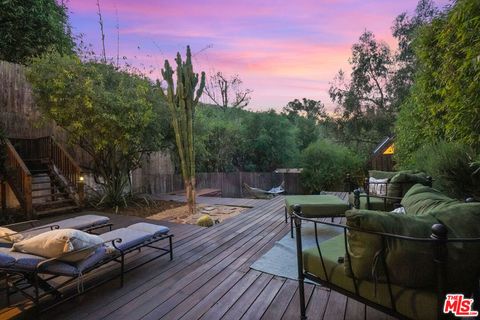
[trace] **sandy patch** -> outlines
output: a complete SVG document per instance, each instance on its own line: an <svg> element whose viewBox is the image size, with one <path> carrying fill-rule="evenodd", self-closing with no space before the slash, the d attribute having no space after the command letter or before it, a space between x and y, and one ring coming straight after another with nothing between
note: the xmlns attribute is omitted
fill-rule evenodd
<svg viewBox="0 0 480 320"><path fill-rule="evenodd" d="M242 207L238 207L221 205L217 205L197 204L196 210L196 214L192 215L189 215L187 205L180 206L176 208L168 209L162 212L152 215L148 217L149 219L160 220L165 220L170 222L188 224L196 224L199 217L207 213L216 223L220 223L239 214L249 208Z"/></svg>

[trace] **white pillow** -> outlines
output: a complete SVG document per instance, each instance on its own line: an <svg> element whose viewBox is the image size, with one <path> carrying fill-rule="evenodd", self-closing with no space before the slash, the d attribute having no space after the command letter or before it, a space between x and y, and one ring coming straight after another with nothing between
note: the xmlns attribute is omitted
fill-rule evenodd
<svg viewBox="0 0 480 320"><path fill-rule="evenodd" d="M17 242L23 240L23 236L19 233L8 228L2 227L0 227L0 243L9 243L9 244Z"/></svg>
<svg viewBox="0 0 480 320"><path fill-rule="evenodd" d="M386 196L387 186L388 179L378 179L371 177L369 179L369 193L375 195L382 196Z"/></svg>
<svg viewBox="0 0 480 320"><path fill-rule="evenodd" d="M36 255L48 258L56 257L66 253L83 249L87 249L63 258L62 261L73 262L77 262L83 260L93 253L99 245L103 243L103 239L101 237L77 230L73 229L59 229L46 232L13 244L11 251L17 251Z"/></svg>
<svg viewBox="0 0 480 320"><path fill-rule="evenodd" d="M405 208L402 206L400 207L399 207L391 211L392 213L401 214L406 214Z"/></svg>

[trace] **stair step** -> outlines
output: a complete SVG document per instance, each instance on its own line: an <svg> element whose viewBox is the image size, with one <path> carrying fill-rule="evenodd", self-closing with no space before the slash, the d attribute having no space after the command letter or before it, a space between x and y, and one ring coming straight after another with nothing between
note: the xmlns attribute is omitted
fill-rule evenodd
<svg viewBox="0 0 480 320"><path fill-rule="evenodd" d="M32 174L32 178L48 177L49 177L49 173L35 173L37 174Z"/></svg>
<svg viewBox="0 0 480 320"><path fill-rule="evenodd" d="M61 204L70 203L68 202L73 202L73 200L69 198L65 198L67 199L62 199L51 201L47 201L35 203L32 205L37 206L56 206Z"/></svg>
<svg viewBox="0 0 480 320"><path fill-rule="evenodd" d="M52 180L47 180L37 181L33 180L35 181L32 181L32 185L39 184L44 184L52 182L50 181Z"/></svg>
<svg viewBox="0 0 480 320"><path fill-rule="evenodd" d="M49 170L47 169L29 169L29 171L33 174L31 175L47 174L49 173Z"/></svg>
<svg viewBox="0 0 480 320"><path fill-rule="evenodd" d="M36 210L36 214L39 216L43 216L56 214L65 213L71 211L73 211L79 209L79 207L77 206L70 206L66 207L62 207L53 209L38 211L40 210Z"/></svg>
<svg viewBox="0 0 480 320"><path fill-rule="evenodd" d="M68 194L66 193L52 193L54 194L48 193L50 194L46 194L40 195L32 196L32 199L45 198L55 196L53 197L65 196Z"/></svg>
<svg viewBox="0 0 480 320"><path fill-rule="evenodd" d="M47 191L51 190L51 187L46 187L44 188L39 188L33 189L32 187L32 192L41 191L45 191L49 190Z"/></svg>

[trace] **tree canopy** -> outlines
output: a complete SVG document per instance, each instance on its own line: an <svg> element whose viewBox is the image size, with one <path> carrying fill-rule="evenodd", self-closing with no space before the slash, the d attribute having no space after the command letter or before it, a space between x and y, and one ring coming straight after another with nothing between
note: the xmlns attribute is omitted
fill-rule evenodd
<svg viewBox="0 0 480 320"><path fill-rule="evenodd" d="M459 142L479 150L480 144L480 69L480 60L479 56L480 48L480 2L473 0L458 0L450 11L432 20L432 22L422 27L414 42L415 53L418 60L418 69L410 96L402 106L396 129L397 134L398 158L401 162L408 162L411 154L421 146L441 140Z"/></svg>
<svg viewBox="0 0 480 320"><path fill-rule="evenodd" d="M4 60L16 63L23 63L27 62L29 58L41 55L48 50L54 50L61 53L67 54L72 53L75 45L70 30L68 22L67 9L64 5L58 4L56 0L5 0L0 2L0 60Z"/></svg>

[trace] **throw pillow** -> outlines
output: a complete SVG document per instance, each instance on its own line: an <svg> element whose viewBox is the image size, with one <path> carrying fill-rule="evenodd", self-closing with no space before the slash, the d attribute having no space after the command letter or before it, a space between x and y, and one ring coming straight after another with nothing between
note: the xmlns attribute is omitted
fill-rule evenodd
<svg viewBox="0 0 480 320"><path fill-rule="evenodd" d="M70 229L59 229L50 231L40 234L28 239L23 240L14 244L11 250L32 254L48 258L58 257L63 254L75 251L77 253L72 254L58 260L69 262L77 262L86 258L95 251L97 247L103 243L103 239L101 237L83 232L78 230Z"/></svg>

